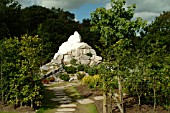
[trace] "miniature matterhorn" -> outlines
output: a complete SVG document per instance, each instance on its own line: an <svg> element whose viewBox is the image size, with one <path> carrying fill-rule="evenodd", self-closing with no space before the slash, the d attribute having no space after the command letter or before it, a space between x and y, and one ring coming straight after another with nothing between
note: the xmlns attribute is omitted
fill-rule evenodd
<svg viewBox="0 0 170 113"><path fill-rule="evenodd" d="M81 37L77 31L76 32L75 30L74 35L71 35L68 40L69 41L64 42L59 48L58 52L56 53L55 54L53 58L53 59L57 59L58 56L61 55L65 54L74 49L78 48L78 46L79 46L83 43L79 43L81 42Z"/></svg>
<svg viewBox="0 0 170 113"><path fill-rule="evenodd" d="M50 75L55 73L59 73L63 71L63 65L70 65L72 60L76 61L76 64L80 64L92 66L94 65L98 65L102 60L102 57L96 55L96 51L90 46L87 43L81 42L81 37L77 31L76 32L75 30L74 35L71 35L66 42L62 43L58 50L57 54L56 52L53 58L50 62L46 64L39 68L43 73L43 69L46 73L45 76L42 72L44 78L50 76Z"/></svg>
<svg viewBox="0 0 170 113"><path fill-rule="evenodd" d="M81 37L77 31L76 32L75 30L74 35L71 35L66 42L62 43L60 47L59 48L58 52L56 53L55 54L51 62L52 62L56 63L61 64L61 63L66 65L70 63L70 60L74 59L78 62L75 63L79 64L92 65L96 65L100 63L102 59L102 57L96 55L96 51L90 46L87 43L81 42Z"/></svg>

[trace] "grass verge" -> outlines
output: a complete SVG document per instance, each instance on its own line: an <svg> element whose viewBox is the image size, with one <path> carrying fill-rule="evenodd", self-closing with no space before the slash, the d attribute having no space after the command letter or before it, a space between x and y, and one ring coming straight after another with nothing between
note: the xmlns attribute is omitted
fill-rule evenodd
<svg viewBox="0 0 170 113"><path fill-rule="evenodd" d="M88 104L84 105L80 104L77 106L77 109L75 113L98 113L96 106L93 104Z"/></svg>

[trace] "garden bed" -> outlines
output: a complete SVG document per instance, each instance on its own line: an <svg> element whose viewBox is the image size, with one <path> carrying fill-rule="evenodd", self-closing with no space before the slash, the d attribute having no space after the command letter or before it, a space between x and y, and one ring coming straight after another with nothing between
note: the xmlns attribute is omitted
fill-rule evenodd
<svg viewBox="0 0 170 113"><path fill-rule="evenodd" d="M133 98L135 97L130 97L126 96L128 97L124 98L124 104L126 109L126 113L170 113L170 111L166 110L161 106L157 106L154 112L153 111L153 106L149 105L141 105L139 108L138 105L137 99ZM92 89L85 85L79 85L81 86L77 86L76 88L80 94L87 98L94 98L92 97L102 95L102 91L101 90L96 88L94 89ZM94 102L96 103L95 104L97 108L98 112L98 113L102 113L102 109L103 105L102 104L102 100L98 100ZM120 113L119 109L118 108L114 102L112 103L113 109L113 113ZM117 93L117 91L119 90L115 89Z"/></svg>

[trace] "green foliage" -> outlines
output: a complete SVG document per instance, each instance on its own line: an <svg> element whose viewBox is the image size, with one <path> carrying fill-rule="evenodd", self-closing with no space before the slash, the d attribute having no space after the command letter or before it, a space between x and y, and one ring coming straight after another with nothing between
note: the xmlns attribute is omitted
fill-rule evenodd
<svg viewBox="0 0 170 113"><path fill-rule="evenodd" d="M99 75L96 75L92 76L85 76L81 81L82 83L87 85L91 88L101 87L100 86L100 85L102 81L102 80Z"/></svg>
<svg viewBox="0 0 170 113"><path fill-rule="evenodd" d="M93 76L94 75L98 74L98 69L96 68L98 67L93 66L89 67L87 72L88 74Z"/></svg>
<svg viewBox="0 0 170 113"><path fill-rule="evenodd" d="M76 65L77 60L73 58L73 59L70 60L70 64L75 65Z"/></svg>
<svg viewBox="0 0 170 113"><path fill-rule="evenodd" d="M70 74L75 74L77 72L77 68L73 66L65 66L64 68L67 73Z"/></svg>
<svg viewBox="0 0 170 113"><path fill-rule="evenodd" d="M40 79L39 72L39 67L41 63L40 58L39 60L41 53L41 43L40 45L41 40L35 36L35 37L25 35L20 38L20 40L17 38L11 39L13 38L2 40L2 45L3 49L1 52L4 54L1 54L1 58L3 58L1 65L1 73L3 73L3 76L1 76L1 87L2 91L1 93L2 97L1 97L4 102L7 103L15 104L17 106L28 105L32 107L41 106L41 101L43 97L42 95L43 87ZM2 83L2 80L6 82Z"/></svg>
<svg viewBox="0 0 170 113"><path fill-rule="evenodd" d="M77 65L77 70L80 71L84 71L85 69L85 65L81 64Z"/></svg>
<svg viewBox="0 0 170 113"><path fill-rule="evenodd" d="M84 73L79 73L78 71L77 75L77 79L80 80L81 80L87 75Z"/></svg>
<svg viewBox="0 0 170 113"><path fill-rule="evenodd" d="M70 78L68 74L61 74L60 73L59 78L65 81L69 81Z"/></svg>

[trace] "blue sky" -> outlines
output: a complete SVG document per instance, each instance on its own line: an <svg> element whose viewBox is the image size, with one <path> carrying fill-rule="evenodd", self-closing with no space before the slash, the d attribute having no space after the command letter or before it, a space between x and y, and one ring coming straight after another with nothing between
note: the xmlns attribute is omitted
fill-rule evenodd
<svg viewBox="0 0 170 113"><path fill-rule="evenodd" d="M77 9L74 9L70 11L70 12L74 13L77 20L81 21L81 20L86 18L90 18L90 13L96 10L96 8L101 7L105 6L104 5L103 3L99 3L97 4L85 4Z"/></svg>
<svg viewBox="0 0 170 113"><path fill-rule="evenodd" d="M54 7L58 8L62 8L66 11L69 11L75 14L76 19L81 22L83 18L90 18L90 13L94 11L95 11L96 8L101 7L110 8L110 0L17 0L20 4L21 2L22 7L27 7L33 5L38 5L43 6L49 8ZM126 0L127 6L131 4L136 4L137 7L136 10L134 17L140 17L145 20L147 20L150 22L157 16L158 16L164 11L170 11L170 0Z"/></svg>

